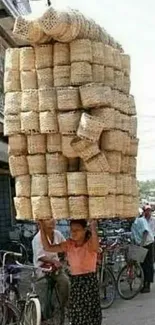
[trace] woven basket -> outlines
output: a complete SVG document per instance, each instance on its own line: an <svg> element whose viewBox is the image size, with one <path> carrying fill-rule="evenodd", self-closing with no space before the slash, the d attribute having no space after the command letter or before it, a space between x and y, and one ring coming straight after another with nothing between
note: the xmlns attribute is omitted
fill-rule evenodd
<svg viewBox="0 0 155 325"><path fill-rule="evenodd" d="M123 199L124 199L123 213L125 218L129 218L133 217L133 213L132 209L134 201L132 196L125 196L125 194ZM134 216L135 218L135 215Z"/></svg>
<svg viewBox="0 0 155 325"><path fill-rule="evenodd" d="M70 218L69 217L69 216L68 199L66 198L62 198L52 197L51 196L50 201L52 212L53 218L57 220L66 219Z"/></svg>
<svg viewBox="0 0 155 325"><path fill-rule="evenodd" d="M109 188L109 174L107 173L87 173L87 178L88 194L91 196L104 196L108 194Z"/></svg>
<svg viewBox="0 0 155 325"><path fill-rule="evenodd" d="M136 137L137 135L137 117L135 116L131 116L130 119L130 124L129 133L131 137Z"/></svg>
<svg viewBox="0 0 155 325"><path fill-rule="evenodd" d="M22 92L22 97L21 110L22 112L26 112L31 111L38 112L39 108L38 91L39 90L33 89L31 90L27 90Z"/></svg>
<svg viewBox="0 0 155 325"><path fill-rule="evenodd" d="M52 111L52 112L56 110L57 103L56 92L55 88L47 88L45 89L39 89L38 93L39 95L39 111Z"/></svg>
<svg viewBox="0 0 155 325"><path fill-rule="evenodd" d="M122 174L116 174L116 194L119 195L121 194L121 196L124 192L124 175Z"/></svg>
<svg viewBox="0 0 155 325"><path fill-rule="evenodd" d="M35 155L28 155L27 158L28 162L29 172L30 175L37 174L45 174L46 172L46 162L45 155L37 154Z"/></svg>
<svg viewBox="0 0 155 325"><path fill-rule="evenodd" d="M123 149L122 153L125 155L130 155L130 149L131 151L130 147L131 149L130 139L131 139L128 133L126 132L124 132L123 137Z"/></svg>
<svg viewBox="0 0 155 325"><path fill-rule="evenodd" d="M120 71L115 70L114 73L114 89L120 90L120 92L123 88L123 84L124 80L123 73L124 72Z"/></svg>
<svg viewBox="0 0 155 325"><path fill-rule="evenodd" d="M56 197L60 197L67 196L67 181L66 174L64 173L55 173L48 175L48 195L51 196Z"/></svg>
<svg viewBox="0 0 155 325"><path fill-rule="evenodd" d="M126 54L122 53L121 56L121 61L122 69L125 75L129 76L130 75L131 67L130 56Z"/></svg>
<svg viewBox="0 0 155 325"><path fill-rule="evenodd" d="M115 129L118 130L122 130L122 115L119 111L115 110Z"/></svg>
<svg viewBox="0 0 155 325"><path fill-rule="evenodd" d="M32 71L21 71L21 87L22 91L26 90L37 89L37 75L35 70L30 70Z"/></svg>
<svg viewBox="0 0 155 325"><path fill-rule="evenodd" d="M86 170L89 172L109 172L109 164L104 153L102 152L100 153L87 161L85 163Z"/></svg>
<svg viewBox="0 0 155 325"><path fill-rule="evenodd" d="M117 70L121 70L122 68L122 63L120 51L116 49L113 49L112 55L113 53L113 58L114 68Z"/></svg>
<svg viewBox="0 0 155 325"><path fill-rule="evenodd" d="M121 170L122 173L130 173L129 170L129 161L130 157L125 155L122 155Z"/></svg>
<svg viewBox="0 0 155 325"><path fill-rule="evenodd" d="M20 71L27 71L34 70L35 68L35 57L34 48L30 47L24 47L20 49Z"/></svg>
<svg viewBox="0 0 155 325"><path fill-rule="evenodd" d="M93 82L96 83L104 83L105 78L104 77L104 66L102 65L97 64L93 64L92 66Z"/></svg>
<svg viewBox="0 0 155 325"><path fill-rule="evenodd" d="M31 194L32 198L34 196L47 196L48 194L48 182L47 175L43 174L44 175L32 175L31 182Z"/></svg>
<svg viewBox="0 0 155 325"><path fill-rule="evenodd" d="M137 197L139 196L139 192L137 179L134 177L132 177L132 193L131 191L132 196Z"/></svg>
<svg viewBox="0 0 155 325"><path fill-rule="evenodd" d="M116 195L116 216L122 218L126 217L123 215L124 211L124 196L122 195Z"/></svg>
<svg viewBox="0 0 155 325"><path fill-rule="evenodd" d="M136 108L134 96L130 95L127 97L128 99L129 108L128 113L130 115L136 115Z"/></svg>
<svg viewBox="0 0 155 325"><path fill-rule="evenodd" d="M21 126L20 119L19 115L6 115L8 116L4 116L4 135L7 136L18 134L21 132Z"/></svg>
<svg viewBox="0 0 155 325"><path fill-rule="evenodd" d="M69 214L71 219L87 219L89 217L88 204L88 198L85 196L70 196L69 199Z"/></svg>
<svg viewBox="0 0 155 325"><path fill-rule="evenodd" d="M129 155L135 157L137 157L138 153L138 149L139 139L135 138L131 138L130 141L130 151Z"/></svg>
<svg viewBox="0 0 155 325"><path fill-rule="evenodd" d="M5 71L9 70L13 70L18 71L19 69L19 63L20 49L18 48L7 48L5 52Z"/></svg>
<svg viewBox="0 0 155 325"><path fill-rule="evenodd" d="M88 84L90 85L81 86L80 89L80 93L83 107L85 108L92 107L96 107L107 106L111 104L112 99L111 94L111 90L109 87L105 87L101 84Z"/></svg>
<svg viewBox="0 0 155 325"><path fill-rule="evenodd" d="M106 198L106 204L105 213L105 217L111 218L110 219L115 217L116 215L116 196L114 195L108 195Z"/></svg>
<svg viewBox="0 0 155 325"><path fill-rule="evenodd" d="M47 68L43 69L38 69L37 71L38 87L40 89L44 89L51 88L53 85L53 72L52 68Z"/></svg>
<svg viewBox="0 0 155 325"><path fill-rule="evenodd" d="M39 114L40 128L40 132L44 134L49 133L57 133L58 131L58 127L57 116L55 112L51 112L47 111L45 112L40 112Z"/></svg>
<svg viewBox="0 0 155 325"><path fill-rule="evenodd" d="M39 114L36 112L31 111L29 112L25 112L21 113L21 129L22 133L29 134L34 133L38 133L40 129L39 126Z"/></svg>
<svg viewBox="0 0 155 325"><path fill-rule="evenodd" d="M110 130L112 131L107 131L102 133L101 140L101 150L115 151L119 151L122 152L123 150L123 143L124 145L123 139L124 133L118 130Z"/></svg>
<svg viewBox="0 0 155 325"><path fill-rule="evenodd" d="M69 87L65 88L58 88L57 91L57 97L58 109L64 111L72 110L81 108L81 105L79 93L79 89L74 87Z"/></svg>
<svg viewBox="0 0 155 325"><path fill-rule="evenodd" d="M77 137L75 137L72 142L71 145L76 153L77 153L77 155L85 161L86 161L95 156L99 153L100 153L100 150L97 143L89 143L91 142L85 139L81 139Z"/></svg>
<svg viewBox="0 0 155 325"><path fill-rule="evenodd" d="M31 200L29 198L23 197L17 198L19 197L15 197L14 199L14 203L16 211L16 219L22 220L26 219L24 220L30 220L32 219L32 215Z"/></svg>
<svg viewBox="0 0 155 325"><path fill-rule="evenodd" d="M54 53L53 60L54 66L69 65L70 63L70 53L69 44L64 44L56 42L54 45Z"/></svg>
<svg viewBox="0 0 155 325"><path fill-rule="evenodd" d="M67 179L68 195L70 196L75 195L77 196L82 195L86 195L88 194L87 189L87 178L86 173L80 172L71 172L67 173Z"/></svg>
<svg viewBox="0 0 155 325"><path fill-rule="evenodd" d="M46 153L46 136L42 134L36 134L34 135L28 135L27 138L27 143L28 153L33 155L34 154L42 154Z"/></svg>
<svg viewBox="0 0 155 325"><path fill-rule="evenodd" d="M130 91L131 84L130 77L129 76L125 76L124 74L123 81L122 90L125 94L129 95Z"/></svg>
<svg viewBox="0 0 155 325"><path fill-rule="evenodd" d="M10 156L9 159L9 164L10 172L13 178L14 177L22 175L27 175L28 173L28 166L26 156L22 155L23 156Z"/></svg>
<svg viewBox="0 0 155 325"><path fill-rule="evenodd" d="M64 135L61 137L62 145L62 152L65 157L70 158L77 158L78 156L77 152L75 152L75 151L72 146L72 144L71 146L73 139L74 141L74 135Z"/></svg>
<svg viewBox="0 0 155 325"><path fill-rule="evenodd" d="M92 68L90 63L86 62L75 62L71 64L71 84L79 86L77 85L85 84L89 83L93 81L92 72Z"/></svg>
<svg viewBox="0 0 155 325"><path fill-rule="evenodd" d="M32 197L31 200L32 208L33 218L34 220L45 219L51 219L52 215L50 204L50 199L48 197L44 196L39 196L37 197Z"/></svg>
<svg viewBox="0 0 155 325"><path fill-rule="evenodd" d="M55 133L57 134L47 134L47 152L52 153L61 152L62 150L61 141L61 137L60 133Z"/></svg>
<svg viewBox="0 0 155 325"><path fill-rule="evenodd" d="M105 45L104 50L104 65L109 67L113 67L114 65L113 49L111 46L107 45Z"/></svg>
<svg viewBox="0 0 155 325"><path fill-rule="evenodd" d="M109 194L115 195L116 193L116 175L111 173L109 173Z"/></svg>
<svg viewBox="0 0 155 325"><path fill-rule="evenodd" d="M111 67L105 67L104 72L104 83L105 85L113 88L114 87L115 77L114 78L115 74L114 69Z"/></svg>
<svg viewBox="0 0 155 325"><path fill-rule="evenodd" d="M124 114L130 115L129 114L129 100L127 95L122 92L119 92L119 103L120 101L119 107L118 109Z"/></svg>
<svg viewBox="0 0 155 325"><path fill-rule="evenodd" d="M44 45L36 46L34 50L35 50L35 66L37 70L40 69L51 68L53 64L53 49L52 44L48 44Z"/></svg>
<svg viewBox="0 0 155 325"><path fill-rule="evenodd" d="M112 96L112 100L111 105L112 107L118 110L120 110L121 102L121 96L119 91L117 90L112 90L111 92Z"/></svg>
<svg viewBox="0 0 155 325"><path fill-rule="evenodd" d="M129 132L130 126L130 117L129 116L125 114L121 114L122 122L122 130L128 132Z"/></svg>
<svg viewBox="0 0 155 325"><path fill-rule="evenodd" d="M63 173L67 171L68 164L67 160L68 159L61 154L59 153L54 153L52 154L46 154L47 171L47 174L58 173Z"/></svg>
<svg viewBox="0 0 155 325"><path fill-rule="evenodd" d="M74 40L74 41L70 43L70 55L71 63L74 62L87 62L92 63L92 50L91 41L88 39L82 39L78 40Z"/></svg>
<svg viewBox="0 0 155 325"><path fill-rule="evenodd" d="M11 92L17 92L21 90L20 78L20 74L19 70L8 70L10 71L5 71L4 76L4 93Z"/></svg>
<svg viewBox="0 0 155 325"><path fill-rule="evenodd" d="M120 152L112 151L110 152L106 151L105 154L108 162L109 168L111 173L120 173L121 169L121 154Z"/></svg>
<svg viewBox="0 0 155 325"><path fill-rule="evenodd" d="M104 122L104 130L108 130L116 128L115 127L115 110L113 108L103 107L102 108L98 108L94 109L94 107L91 111L91 115L96 117L97 118L102 122Z"/></svg>
<svg viewBox="0 0 155 325"><path fill-rule="evenodd" d="M89 197L89 218L92 219L99 219L104 217L105 213L106 205L106 201L105 197Z"/></svg>
<svg viewBox="0 0 155 325"><path fill-rule="evenodd" d="M79 158L72 158L68 159L68 172L75 172L79 171Z"/></svg>
<svg viewBox="0 0 155 325"><path fill-rule="evenodd" d="M128 157L128 167L127 172L133 176L136 177L137 163L137 161L135 157Z"/></svg>
<svg viewBox="0 0 155 325"><path fill-rule="evenodd" d="M79 111L69 111L71 112L59 113L58 116L59 130L61 134L65 135L76 134L76 132L78 128L80 120L81 114L81 112Z"/></svg>
<svg viewBox="0 0 155 325"><path fill-rule="evenodd" d="M81 138L87 139L88 140L94 142L94 143L98 141L102 132L104 128L104 123L99 121L99 120L85 113L84 112L81 116L81 117L78 129L77 131L77 135Z"/></svg>
<svg viewBox="0 0 155 325"><path fill-rule="evenodd" d="M104 63L104 44L102 42L98 42L94 41L92 43L92 50L93 62L94 64L103 65Z"/></svg>
<svg viewBox="0 0 155 325"><path fill-rule="evenodd" d="M31 195L31 180L29 175L24 175L16 177L15 181L15 185L16 195L18 197L30 197Z"/></svg>
<svg viewBox="0 0 155 325"><path fill-rule="evenodd" d="M16 115L20 113L21 105L21 92L8 92L10 93L6 93L5 98L4 114L7 115Z"/></svg>
<svg viewBox="0 0 155 325"><path fill-rule="evenodd" d="M24 154L28 153L27 152L27 140L25 135L13 135L8 138L8 151L9 155L13 155L16 156Z"/></svg>
<svg viewBox="0 0 155 325"><path fill-rule="evenodd" d="M51 36L54 38L60 37L60 36L64 34L67 28L68 24L68 16L67 12L63 12L56 10L52 7L49 7L41 17L39 20L38 19L41 28L45 33L46 34Z"/></svg>
<svg viewBox="0 0 155 325"><path fill-rule="evenodd" d="M53 72L54 80L54 86L57 87L65 87L70 85L70 65L64 65L62 66L54 66Z"/></svg>

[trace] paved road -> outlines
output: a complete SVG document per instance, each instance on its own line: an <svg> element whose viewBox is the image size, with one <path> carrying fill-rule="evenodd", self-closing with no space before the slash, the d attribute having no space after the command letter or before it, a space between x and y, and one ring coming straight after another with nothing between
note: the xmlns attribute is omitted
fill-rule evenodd
<svg viewBox="0 0 155 325"><path fill-rule="evenodd" d="M153 285L151 294L140 294L135 298L130 301L125 301L121 299L118 298L110 309L104 311L103 316L103 325L155 325L155 285Z"/></svg>

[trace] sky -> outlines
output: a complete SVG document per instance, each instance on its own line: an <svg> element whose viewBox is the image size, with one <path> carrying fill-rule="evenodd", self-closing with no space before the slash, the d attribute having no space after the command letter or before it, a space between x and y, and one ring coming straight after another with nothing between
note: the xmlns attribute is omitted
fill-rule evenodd
<svg viewBox="0 0 155 325"><path fill-rule="evenodd" d="M120 43L121 43L126 53L130 54L131 58L131 80L132 84L131 89L131 93L135 96L138 119L138 136L140 140L138 157L137 162L137 178L140 180L155 179L155 106L155 96L154 92L155 82L155 1L153 0L100 0L53 0L52 5L57 8L63 8L67 6L77 9L93 19L102 26ZM34 3L35 4L40 2L37 0Z"/></svg>

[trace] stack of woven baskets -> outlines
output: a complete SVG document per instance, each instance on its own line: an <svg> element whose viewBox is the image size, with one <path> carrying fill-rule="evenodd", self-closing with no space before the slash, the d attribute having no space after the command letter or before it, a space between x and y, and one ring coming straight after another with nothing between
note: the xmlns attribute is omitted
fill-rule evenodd
<svg viewBox="0 0 155 325"><path fill-rule="evenodd" d="M138 211L138 192L136 178L136 159L138 146L136 109L134 99L130 94L130 57L119 50L100 41L88 39L75 39L69 43L62 43L55 41L48 44L20 48L8 49L6 53L4 82L5 98L5 109L4 132L9 138L9 162L11 175L16 179L16 196L14 200L18 219L40 219L52 217L56 219L81 218L108 218L116 216L126 218L135 216Z"/></svg>

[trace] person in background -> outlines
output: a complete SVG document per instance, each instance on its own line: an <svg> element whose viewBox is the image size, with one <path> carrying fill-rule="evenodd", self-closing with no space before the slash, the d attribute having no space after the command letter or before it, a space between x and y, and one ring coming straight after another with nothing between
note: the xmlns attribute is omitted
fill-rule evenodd
<svg viewBox="0 0 155 325"><path fill-rule="evenodd" d="M33 253L33 262L34 266L38 267L49 268L51 265L55 270L59 270L58 271L55 276L56 283L59 295L59 298L61 302L63 307L65 307L68 301L69 293L69 280L63 269L58 256L57 252L49 252L45 250L44 251L40 229L32 241ZM50 245L54 244L58 244L58 245L66 241L63 235L57 230L55 230L55 221L52 219L46 219L48 220L44 220L44 230L46 234L46 237ZM45 283L46 281L44 277L43 280L39 280L38 284L39 286L42 282L42 287L47 284ZM43 273L39 271L38 272L38 278L39 278L43 277ZM45 300L43 296L42 296L42 297L41 301L43 305ZM42 293L46 292L45 291L44 288Z"/></svg>
<svg viewBox="0 0 155 325"><path fill-rule="evenodd" d="M144 283L141 293L146 293L150 292L150 286L153 281L154 272L153 268L154 256L153 258L154 246L154 239L155 223L151 215L151 207L150 205L146 205L143 209L144 212L142 217L136 219L132 226L131 230L132 234L132 237L135 243L142 246L148 250L147 254L144 261L141 265L143 269L144 275Z"/></svg>
<svg viewBox="0 0 155 325"><path fill-rule="evenodd" d="M53 253L66 252L68 262L70 266L71 276L71 283L69 305L69 319L70 325L101 325L102 320L102 316L100 304L99 288L98 284L96 271L97 255L99 247L99 243L97 234L96 229L96 222L91 222L91 232L87 227L87 220L71 220L70 222L71 238L62 243L56 244L49 243L46 232L44 220L40 222L41 236L44 248L46 250Z"/></svg>

